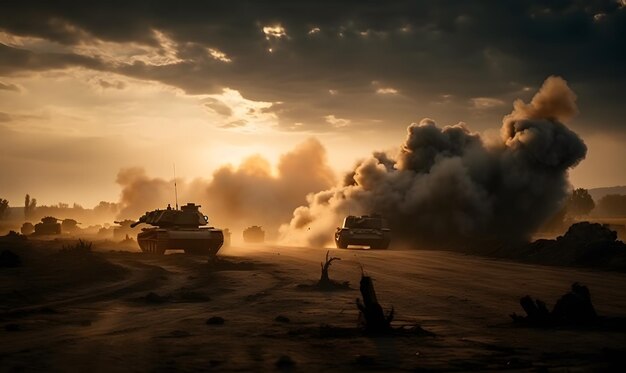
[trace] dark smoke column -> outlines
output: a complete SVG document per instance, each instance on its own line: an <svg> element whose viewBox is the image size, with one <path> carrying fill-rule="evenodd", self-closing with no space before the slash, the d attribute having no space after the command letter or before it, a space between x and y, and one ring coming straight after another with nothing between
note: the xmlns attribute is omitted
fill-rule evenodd
<svg viewBox="0 0 626 373"><path fill-rule="evenodd" d="M348 213L380 213L389 220L394 231L408 239L431 245L494 243L525 238L558 209L569 189L567 170L580 162L586 156L586 147L583 141L562 123L576 114L575 96L561 77L549 77L529 104L516 100L513 112L504 118L499 141L484 141L478 133L472 133L464 123L440 128L430 118L409 126L407 137L398 155L393 160L378 153L356 166L352 183L308 196L308 205L297 208L290 223L281 227L285 241L302 241L310 245L322 245L329 241L335 226Z"/></svg>

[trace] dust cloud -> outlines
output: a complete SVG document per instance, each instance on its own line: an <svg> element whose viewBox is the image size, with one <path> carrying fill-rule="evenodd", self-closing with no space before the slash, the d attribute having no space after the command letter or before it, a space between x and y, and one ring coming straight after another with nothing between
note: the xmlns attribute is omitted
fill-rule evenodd
<svg viewBox="0 0 626 373"><path fill-rule="evenodd" d="M329 243L335 228L347 214L380 214L387 218L395 235L428 245L475 244L525 239L550 216L556 212L570 188L567 171L585 158L587 149L581 138L563 124L577 113L576 96L561 77L549 77L528 105L518 99L511 114L504 116L499 139L488 139L470 131L464 123L441 128L430 118L408 127L406 140L396 155L376 153L359 163L341 185L307 196L307 204L295 209L291 221L281 227L281 239L287 242L318 246Z"/></svg>
<svg viewBox="0 0 626 373"><path fill-rule="evenodd" d="M290 219L294 209L305 202L305 195L329 188L336 184L335 176L328 164L325 149L316 139L308 139L280 157L275 172L267 160L258 155L252 156L243 161L239 166L225 165L214 171L210 179L178 180L179 203L195 202L202 205L201 211L209 217L210 224L219 227L239 231L251 225L262 225L270 238L275 237L279 226ZM116 182L122 187L119 218L136 219L145 212L157 208L163 208L169 203L174 207L174 181L150 177L139 167L120 170Z"/></svg>

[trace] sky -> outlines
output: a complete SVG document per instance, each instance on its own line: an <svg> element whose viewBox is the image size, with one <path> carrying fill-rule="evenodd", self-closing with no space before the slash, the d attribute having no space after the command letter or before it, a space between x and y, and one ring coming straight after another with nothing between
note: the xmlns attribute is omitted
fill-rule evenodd
<svg viewBox="0 0 626 373"><path fill-rule="evenodd" d="M441 126L464 122L471 130L488 135L498 132L503 116L511 112L514 99L530 100L548 76L562 76L576 94L579 113L568 125L583 138L588 148L587 158L569 173L575 187L626 185L626 126L623 88L626 84L626 1L516 1L479 2L445 1L210 1L1 2L0 11L0 196L15 206L22 204L25 192L37 198L40 204L74 201L90 208L100 201L119 201L118 171L130 167L142 167L153 177L172 178L175 164L178 178L210 178L214 170L227 163L237 165L250 155L259 154L276 167L281 155L313 137L325 147L332 168L339 176L372 151L397 149L405 137L408 125L430 117Z"/></svg>

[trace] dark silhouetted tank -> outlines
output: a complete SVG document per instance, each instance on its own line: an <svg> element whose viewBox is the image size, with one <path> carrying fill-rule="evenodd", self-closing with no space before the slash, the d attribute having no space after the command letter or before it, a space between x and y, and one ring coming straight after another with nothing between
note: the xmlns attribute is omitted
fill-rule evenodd
<svg viewBox="0 0 626 373"><path fill-rule="evenodd" d="M33 233L34 232L34 228L33 224L29 222L24 222L21 228L21 233L24 235L29 235Z"/></svg>
<svg viewBox="0 0 626 373"><path fill-rule="evenodd" d="M154 228L143 228L137 236L138 244L143 252L162 254L167 250L183 250L187 253L214 256L223 245L224 238L222 230L211 227L200 227L208 224L208 218L200 213L199 206L191 202L179 209L173 209L168 205L167 209L146 212L138 221L130 225L131 229L139 224L144 223L154 226Z"/></svg>
<svg viewBox="0 0 626 373"><path fill-rule="evenodd" d="M343 227L338 227L335 233L335 240L337 248L344 249L351 245L368 246L372 249L388 249L391 239L391 234L390 230L387 226L386 222L382 217L377 215L367 216L355 216L349 215L344 220Z"/></svg>
<svg viewBox="0 0 626 373"><path fill-rule="evenodd" d="M230 247L231 243L231 233L229 229L230 228L225 228L224 230L223 228L224 242L223 246L226 247Z"/></svg>
<svg viewBox="0 0 626 373"><path fill-rule="evenodd" d="M127 220L115 221L113 222L118 225L113 227L113 240L123 240L127 237L133 236L138 233L138 229L131 228L131 225L135 222L132 220L125 219Z"/></svg>
<svg viewBox="0 0 626 373"><path fill-rule="evenodd" d="M259 243L264 242L265 237L265 233L262 229L261 226L253 226L249 227L243 231L243 236L244 242L253 243Z"/></svg>
<svg viewBox="0 0 626 373"><path fill-rule="evenodd" d="M75 233L80 229L77 225L82 224L73 219L63 219L61 223L61 227L63 232L68 233Z"/></svg>
<svg viewBox="0 0 626 373"><path fill-rule="evenodd" d="M40 223L35 224L34 229L34 235L57 235L61 233L61 224L57 222L60 220L54 217L48 216L43 218L42 218Z"/></svg>

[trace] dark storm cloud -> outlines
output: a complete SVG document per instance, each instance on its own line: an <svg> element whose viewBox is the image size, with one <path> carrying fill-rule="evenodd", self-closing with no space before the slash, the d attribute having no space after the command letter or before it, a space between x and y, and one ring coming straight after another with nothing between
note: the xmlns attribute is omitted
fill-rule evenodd
<svg viewBox="0 0 626 373"><path fill-rule="evenodd" d="M625 114L613 87L626 83L626 37L626 9L616 1L535 1L527 2L405 1L383 2L364 1L316 2L275 1L149 2L48 2L34 3L26 1L0 5L0 28L17 35L39 37L66 45L74 45L96 39L121 43L129 41L158 47L159 41L152 30L160 30L177 42L177 54L181 62L164 66L153 66L139 62L118 66L103 66L101 61L83 56L27 54L23 52L0 50L0 73L74 65L106 69L144 79L156 80L182 88L191 93L219 93L224 86L238 90L248 99L283 103L275 108L282 127L309 130L333 130L323 117L331 115L361 123L384 114L386 121L404 123L416 117L414 102L429 102L435 97L453 92L458 100L449 105L450 116L463 117L471 109L470 100L477 97L492 97L506 100L526 86L537 87L547 75L561 74L572 82L585 106L597 106L603 128L620 128L615 118ZM381 100L373 81L397 90L406 101ZM213 48L225 54L231 62L225 62L207 55L204 48ZM263 26L282 25L286 34L264 35ZM329 95L329 90L339 90L339 95ZM597 99L606 96L613 97L607 101Z"/></svg>
<svg viewBox="0 0 626 373"><path fill-rule="evenodd" d="M24 70L41 71L52 69L58 69L77 66L84 67L97 70L101 70L105 68L104 64L97 59L68 53L36 53L28 50L10 47L0 43L0 75L7 75Z"/></svg>

